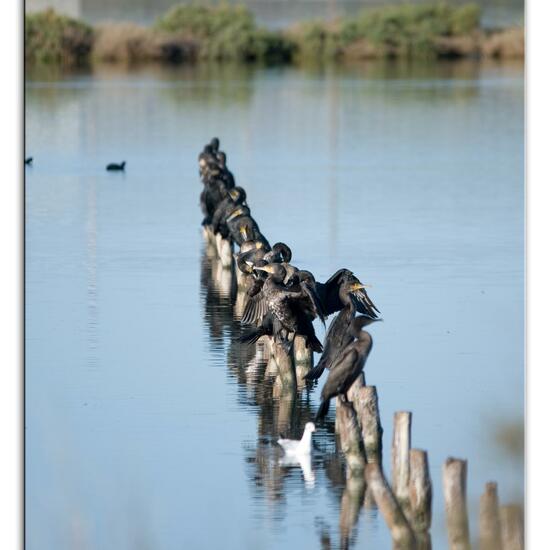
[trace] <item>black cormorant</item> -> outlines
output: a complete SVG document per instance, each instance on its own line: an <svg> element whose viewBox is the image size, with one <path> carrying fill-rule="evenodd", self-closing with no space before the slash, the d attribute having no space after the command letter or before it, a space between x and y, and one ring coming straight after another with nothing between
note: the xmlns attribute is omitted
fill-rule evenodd
<svg viewBox="0 0 550 550"><path fill-rule="evenodd" d="M325 283L316 282L315 284L323 309L324 316L327 317L333 313L342 309L345 305L342 301L340 294L340 287L347 282L362 284L359 280L350 270L343 268L334 273ZM378 317L379 311L370 298L364 288L360 288L349 295L355 306L358 313L366 315L374 319Z"/></svg>
<svg viewBox="0 0 550 550"><path fill-rule="evenodd" d="M227 226L226 220L233 211L240 205L246 205L246 193L242 187L234 187L226 192L225 198L220 202L218 204L211 219L211 223L214 234L220 233L224 239L229 236L229 230Z"/></svg>
<svg viewBox="0 0 550 550"><path fill-rule="evenodd" d="M228 169L227 164L227 157L225 152L220 152L217 154L218 164L220 171L220 178L224 180L227 189L231 189L231 188L235 187L235 182L234 177L230 170Z"/></svg>
<svg viewBox="0 0 550 550"><path fill-rule="evenodd" d="M321 376L325 368L330 369L335 360L344 348L353 341L353 337L349 331L350 325L355 317L357 308L356 305L357 299L353 299L354 294L366 287L358 281L356 282L350 278L342 281L338 289L338 297L344 306L332 321L325 337L323 353L316 367L310 370L304 378L308 380L316 380Z"/></svg>
<svg viewBox="0 0 550 550"><path fill-rule="evenodd" d="M363 370L367 358L372 348L372 337L368 332L360 330L365 326L373 322L372 318L365 316L361 316L354 319L349 328L350 335L356 340L346 346L333 364L321 393L321 404L315 418L316 422L323 419L328 412L331 398L341 395L344 402L347 402L347 392L353 383Z"/></svg>
<svg viewBox="0 0 550 550"><path fill-rule="evenodd" d="M272 316L273 334L277 341L281 342L288 352L296 334L304 336L307 346L314 351L322 352L322 345L316 337L312 321L322 315L315 291L304 282L298 281L291 285L284 284L287 275L285 267L278 263L273 263L254 268L258 271L263 271L270 273L261 290L247 302L241 323L248 324L262 325L264 319L269 312Z"/></svg>
<svg viewBox="0 0 550 550"><path fill-rule="evenodd" d="M31 165L33 160L33 157L30 157L26 158L24 162L25 162L25 165Z"/></svg>

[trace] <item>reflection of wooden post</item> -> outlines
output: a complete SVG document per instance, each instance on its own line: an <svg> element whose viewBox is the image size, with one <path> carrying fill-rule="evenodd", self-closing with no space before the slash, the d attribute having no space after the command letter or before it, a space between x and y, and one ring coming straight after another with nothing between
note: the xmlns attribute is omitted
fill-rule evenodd
<svg viewBox="0 0 550 550"><path fill-rule="evenodd" d="M287 433L291 426L292 417L294 409L296 395L295 391L289 390L283 390L278 397L278 407L276 424L278 433Z"/></svg>
<svg viewBox="0 0 550 550"><path fill-rule="evenodd" d="M499 507L497 485L494 481L485 484L485 490L480 499L479 524L479 546L480 550L501 550L501 531L499 515Z"/></svg>
<svg viewBox="0 0 550 550"><path fill-rule="evenodd" d="M409 494L409 470L410 472L409 459L411 424L412 412L402 411L394 413L394 427L392 449L392 486L394 494L401 505L408 506Z"/></svg>
<svg viewBox="0 0 550 550"><path fill-rule="evenodd" d="M374 463L370 463L366 465L365 473L366 479L369 490L373 496L377 506L382 514L387 525L390 530L394 545L394 548L403 549L411 549L415 548L415 540L413 532L404 515L394 495L385 478L380 464Z"/></svg>
<svg viewBox="0 0 550 550"><path fill-rule="evenodd" d="M377 391L375 386L358 387L354 393L353 400L361 430L364 447L366 454L367 462L381 462L382 448L382 430L379 413Z"/></svg>
<svg viewBox="0 0 550 550"><path fill-rule="evenodd" d="M445 463L443 469L443 489L444 495L449 546L451 550L470 550L469 527L468 522L466 492L467 472L467 461L453 458L448 458Z"/></svg>
<svg viewBox="0 0 550 550"><path fill-rule="evenodd" d="M410 511L408 519L415 531L426 531L430 529L432 513L432 486L429 471L428 456L426 451L418 449L411 449L409 454L410 460L409 493Z"/></svg>
<svg viewBox="0 0 550 550"><path fill-rule="evenodd" d="M500 520L502 540L502 550L523 550L524 546L524 537L523 514L521 507L514 505L508 505L500 507Z"/></svg>
<svg viewBox="0 0 550 550"><path fill-rule="evenodd" d="M337 422L339 427L339 434L341 449L345 455L348 468L348 477L358 475L362 476L366 462L362 445L360 428L357 421L357 417L351 403L347 404L341 403L336 409Z"/></svg>
<svg viewBox="0 0 550 550"><path fill-rule="evenodd" d="M340 520L339 524L340 530L340 548L349 548L352 532L356 524L358 518L365 492L365 484L364 475L347 478L346 486L342 495L340 513Z"/></svg>

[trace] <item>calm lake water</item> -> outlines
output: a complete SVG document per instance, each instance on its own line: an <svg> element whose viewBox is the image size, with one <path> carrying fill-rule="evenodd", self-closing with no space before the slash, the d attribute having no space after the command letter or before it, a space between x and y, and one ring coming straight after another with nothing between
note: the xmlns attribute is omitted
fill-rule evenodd
<svg viewBox="0 0 550 550"><path fill-rule="evenodd" d="M412 446L428 449L434 489L433 548L446 548L440 467L448 456L467 458L471 531L477 533L477 503L486 481L497 480L502 502L523 502L523 462L512 435L522 431L524 403L523 66L458 64L425 67L382 65L335 70L196 68L125 70L108 66L77 74L29 73L26 84L26 153L35 163L26 169L26 533L28 550L171 548L279 549L332 547L391 548L389 533L378 511L360 504L356 525L340 516L345 479L342 457L335 452L331 410L328 424L314 435L313 474L281 465L275 440L282 424L296 438L319 404L320 387L302 394L291 412L273 398L252 353L234 342L239 332L229 299L213 282L200 231L198 150L217 134L238 182L246 188L252 210L268 240L290 243L296 263L325 281L337 268L348 267L372 287L369 291L385 321L369 328L375 343L365 369L367 382L378 387L384 436L384 465L389 474L393 412L413 411ZM126 159L127 173L106 173L105 164Z"/></svg>

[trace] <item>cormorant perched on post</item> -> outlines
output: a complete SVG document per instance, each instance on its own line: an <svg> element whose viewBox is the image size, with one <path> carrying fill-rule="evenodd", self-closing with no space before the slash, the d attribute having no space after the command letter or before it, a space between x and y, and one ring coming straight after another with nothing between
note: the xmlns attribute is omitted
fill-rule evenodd
<svg viewBox="0 0 550 550"><path fill-rule="evenodd" d="M219 138L215 137L213 137L210 142L209 145L214 153L217 154L219 150L219 147L220 143Z"/></svg>
<svg viewBox="0 0 550 550"><path fill-rule="evenodd" d="M349 330L352 322L355 317L357 309L356 304L360 298L354 298L354 294L361 290L366 286L350 277L342 280L338 288L338 297L344 306L332 321L325 337L323 353L317 365L306 374L305 379L310 380L315 380L319 378L325 369L330 369L332 365L344 348L353 341L353 337ZM373 311L368 317L378 321L376 313Z"/></svg>
<svg viewBox="0 0 550 550"><path fill-rule="evenodd" d="M226 219L227 226L232 239L240 246L246 241L250 240L259 241L267 248L269 244L267 240L261 232L258 225L251 215L249 207L245 205L240 205L232 211Z"/></svg>
<svg viewBox="0 0 550 550"><path fill-rule="evenodd" d="M225 152L220 151L216 155L221 172L219 177L225 182L227 190L235 187L235 182L234 177L230 170L228 169L227 164L227 156Z"/></svg>
<svg viewBox="0 0 550 550"><path fill-rule="evenodd" d="M373 322L373 319L366 316L361 316L354 319L351 324L349 330L351 336L356 340L345 347L333 365L330 371L321 393L321 404L315 418L316 422L323 419L328 413L331 398L341 395L344 403L348 403L347 392L353 383L363 370L366 360L372 348L372 337L368 332L360 330L365 326Z"/></svg>
<svg viewBox="0 0 550 550"><path fill-rule="evenodd" d="M240 205L246 205L246 193L244 189L240 187L235 187L228 190L225 197L217 206L212 216L211 223L214 234L221 233L223 238L227 238L229 235L229 230L226 221L230 214Z"/></svg>
<svg viewBox="0 0 550 550"><path fill-rule="evenodd" d="M270 249L269 245L266 246L264 242L249 240L242 243L240 251L236 256L236 264L238 269L244 274L249 275L253 273L253 267L260 265L265 265L265 256L269 253Z"/></svg>
<svg viewBox="0 0 550 550"><path fill-rule="evenodd" d="M266 262L271 263L280 263L287 264L291 261L292 257L292 253L290 247L284 243L278 242L273 245L272 249L265 257Z"/></svg>
<svg viewBox="0 0 550 550"><path fill-rule="evenodd" d="M218 205L222 202L226 195L226 190L223 182L215 178L206 178L204 188L200 196L200 201L201 209L204 215L202 225L210 225L214 214Z"/></svg>
<svg viewBox="0 0 550 550"><path fill-rule="evenodd" d="M344 268L337 271L324 283L315 282L315 286L323 308L323 313L326 318L333 313L342 309L345 305L340 296L340 287L347 282L361 284L360 280L349 270ZM377 313L380 313L363 288L361 288L356 291L352 292L350 296L358 312L373 318L377 318ZM303 271L307 275L313 277L310 273Z"/></svg>
<svg viewBox="0 0 550 550"><path fill-rule="evenodd" d="M278 263L256 266L255 270L270 273L262 288L257 294L248 301L241 322L245 324L261 324L268 313L272 314L273 322L273 335L277 341L281 342L287 351L290 350L296 334L304 336L307 346L314 351L322 352L322 345L316 337L312 321L317 317L321 317L320 305L314 289L304 282L298 281L291 285L284 284L287 275L285 267Z"/></svg>

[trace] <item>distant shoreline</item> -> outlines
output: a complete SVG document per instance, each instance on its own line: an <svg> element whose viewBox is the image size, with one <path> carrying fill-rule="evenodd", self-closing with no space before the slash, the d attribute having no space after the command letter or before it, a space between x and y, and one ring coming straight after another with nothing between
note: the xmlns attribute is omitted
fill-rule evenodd
<svg viewBox="0 0 550 550"><path fill-rule="evenodd" d="M189 64L207 61L287 65L309 62L362 61L377 59L451 60L456 59L524 59L524 27L489 30L481 28L481 8L474 3L456 7L437 3L390 6L379 8L366 8L355 17L344 17L328 23L324 21L306 21L280 31L267 30L257 26L251 13L246 7L223 4L212 7L188 5L174 7L149 27L128 23L112 23L93 26L50 10L25 14L25 60L29 65L44 64L68 66L85 65L95 61L132 63L153 62L176 64Z"/></svg>

